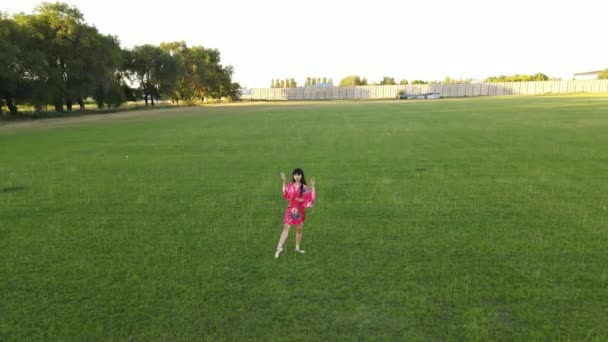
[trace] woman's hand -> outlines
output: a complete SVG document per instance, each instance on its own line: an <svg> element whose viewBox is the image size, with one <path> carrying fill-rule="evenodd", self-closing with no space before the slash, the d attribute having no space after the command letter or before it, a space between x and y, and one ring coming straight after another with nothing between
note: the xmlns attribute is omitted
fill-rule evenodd
<svg viewBox="0 0 608 342"><path fill-rule="evenodd" d="M316 181L314 177L311 177L310 184L311 187L314 188L315 184Z"/></svg>
<svg viewBox="0 0 608 342"><path fill-rule="evenodd" d="M284 173L282 172L281 171L280 176L283 182L286 182L286 177Z"/></svg>

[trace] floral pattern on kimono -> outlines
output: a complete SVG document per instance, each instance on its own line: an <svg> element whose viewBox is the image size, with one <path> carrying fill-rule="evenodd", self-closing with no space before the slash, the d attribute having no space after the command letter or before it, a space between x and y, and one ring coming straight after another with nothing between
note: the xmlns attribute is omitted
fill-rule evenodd
<svg viewBox="0 0 608 342"><path fill-rule="evenodd" d="M306 215L305 209L313 207L316 196L316 192L304 185L300 194L300 189L295 186L295 183L290 183L283 187L283 197L289 202L284 218L284 223L290 225L300 225L304 223Z"/></svg>

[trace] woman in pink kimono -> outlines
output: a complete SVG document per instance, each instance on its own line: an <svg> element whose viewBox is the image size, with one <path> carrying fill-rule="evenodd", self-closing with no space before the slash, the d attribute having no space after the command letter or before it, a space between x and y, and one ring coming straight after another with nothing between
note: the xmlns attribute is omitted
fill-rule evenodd
<svg viewBox="0 0 608 342"><path fill-rule="evenodd" d="M289 202L284 218L284 226L275 255L277 259L283 250L283 246L288 236L290 227L295 225L296 229L296 242L295 251L299 253L306 253L299 247L302 240L302 234L303 224L305 220L305 208L311 208L316 198L315 186L315 178L311 178L310 187L307 185L303 170L297 167L292 174L292 182L286 185L286 178L285 174L281 172L283 197Z"/></svg>

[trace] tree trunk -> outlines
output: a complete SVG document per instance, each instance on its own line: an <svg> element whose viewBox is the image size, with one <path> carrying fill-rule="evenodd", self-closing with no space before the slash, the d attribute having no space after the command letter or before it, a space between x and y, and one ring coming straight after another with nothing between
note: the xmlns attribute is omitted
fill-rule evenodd
<svg viewBox="0 0 608 342"><path fill-rule="evenodd" d="M55 109L55 111L59 112L63 112L63 105L62 101L58 100L60 101L55 101L54 105Z"/></svg>
<svg viewBox="0 0 608 342"><path fill-rule="evenodd" d="M78 105L79 104L81 112L82 111L86 110L85 109L85 104L82 98L79 97L77 100Z"/></svg>
<svg viewBox="0 0 608 342"><path fill-rule="evenodd" d="M17 108L14 104L11 98L9 97L7 97L5 98L7 106L8 107L11 114L16 115L17 113Z"/></svg>
<svg viewBox="0 0 608 342"><path fill-rule="evenodd" d="M145 106L148 106L148 96L146 93L144 96L145 104Z"/></svg>
<svg viewBox="0 0 608 342"><path fill-rule="evenodd" d="M151 94L151 105L154 106L155 106L154 99L154 98Z"/></svg>
<svg viewBox="0 0 608 342"><path fill-rule="evenodd" d="M71 99L67 99L69 100L66 100L66 106L68 111L72 111L72 105L73 103Z"/></svg>

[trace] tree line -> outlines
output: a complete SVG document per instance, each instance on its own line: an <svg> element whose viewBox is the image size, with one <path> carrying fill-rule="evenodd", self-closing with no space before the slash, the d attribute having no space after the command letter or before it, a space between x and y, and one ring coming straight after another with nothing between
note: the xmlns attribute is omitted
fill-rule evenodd
<svg viewBox="0 0 608 342"><path fill-rule="evenodd" d="M474 79L468 78L462 79L447 77L445 77L443 81L434 81L414 80L410 82L406 79L401 79L398 84L394 77L384 76L381 81L369 83L366 78L355 75L344 77L340 82L340 86L353 86L376 85L406 85L410 84L414 85L421 84L437 84L441 83L446 84L453 84L472 83ZM537 81L549 80L549 77L542 73L538 73L533 75L521 75L507 76L489 77L485 79L485 82L514 82Z"/></svg>
<svg viewBox="0 0 608 342"><path fill-rule="evenodd" d="M340 86L354 86L377 85L406 85L410 84L414 85L418 84L439 83L431 81L431 82L420 80L414 80L410 82L406 79L401 79L398 83L394 77L385 76L378 82L373 82L369 83L367 78L356 75L351 75L344 78L340 81Z"/></svg>
<svg viewBox="0 0 608 342"><path fill-rule="evenodd" d="M289 78L291 79L284 79L286 80L278 79L272 79L271 84L271 88L295 88L297 87L297 83L294 78Z"/></svg>
<svg viewBox="0 0 608 342"><path fill-rule="evenodd" d="M507 82L517 82L540 81L545 81L550 80L548 76L542 73L537 73L533 75L518 74L510 76L503 75L497 76L489 77L484 80L486 83Z"/></svg>
<svg viewBox="0 0 608 342"><path fill-rule="evenodd" d="M333 86L333 79L325 77L307 77L305 81L305 86L309 86L324 85Z"/></svg>
<svg viewBox="0 0 608 342"><path fill-rule="evenodd" d="M201 101L205 98L238 97L240 86L232 81L233 67L220 65L220 54L219 50L196 46L188 47L185 42L172 42L155 45L146 44L123 50L117 37L101 33L93 26L86 23L83 15L77 8L61 2L40 4L31 14L20 13L11 15L0 12L0 114L5 105L11 113L17 114L19 104L32 106L38 111L50 105L57 111L72 110L75 105L84 110L86 99L93 99L99 108L115 108L127 101L144 99L146 105L153 105L160 99L191 102Z"/></svg>
<svg viewBox="0 0 608 342"><path fill-rule="evenodd" d="M473 78L458 78L446 77L440 81L436 81L414 80L410 82L406 79L401 79L398 83L394 77L384 76L379 82L369 82L367 78L356 75L350 75L341 79L339 86L343 87L350 86L383 85L406 85L410 84L414 85L431 84L469 84L473 82ZM510 76L500 75L502 76L493 76L487 78L483 81L487 83L498 82L515 82L542 81L553 80L543 73L537 73L532 75L518 74ZM284 81L277 79L276 82L273 78L271 88L294 88L298 86L293 78ZM333 85L333 82L330 78L328 82L326 78L315 78L307 77L306 81L304 86L314 86L321 83ZM608 68L598 75L598 79L608 79Z"/></svg>
<svg viewBox="0 0 608 342"><path fill-rule="evenodd" d="M323 77L307 77L304 84L304 87L308 87L322 85L333 86L333 81L331 78ZM294 78L286 78L285 80L281 79L271 79L271 88L297 88L297 83Z"/></svg>

